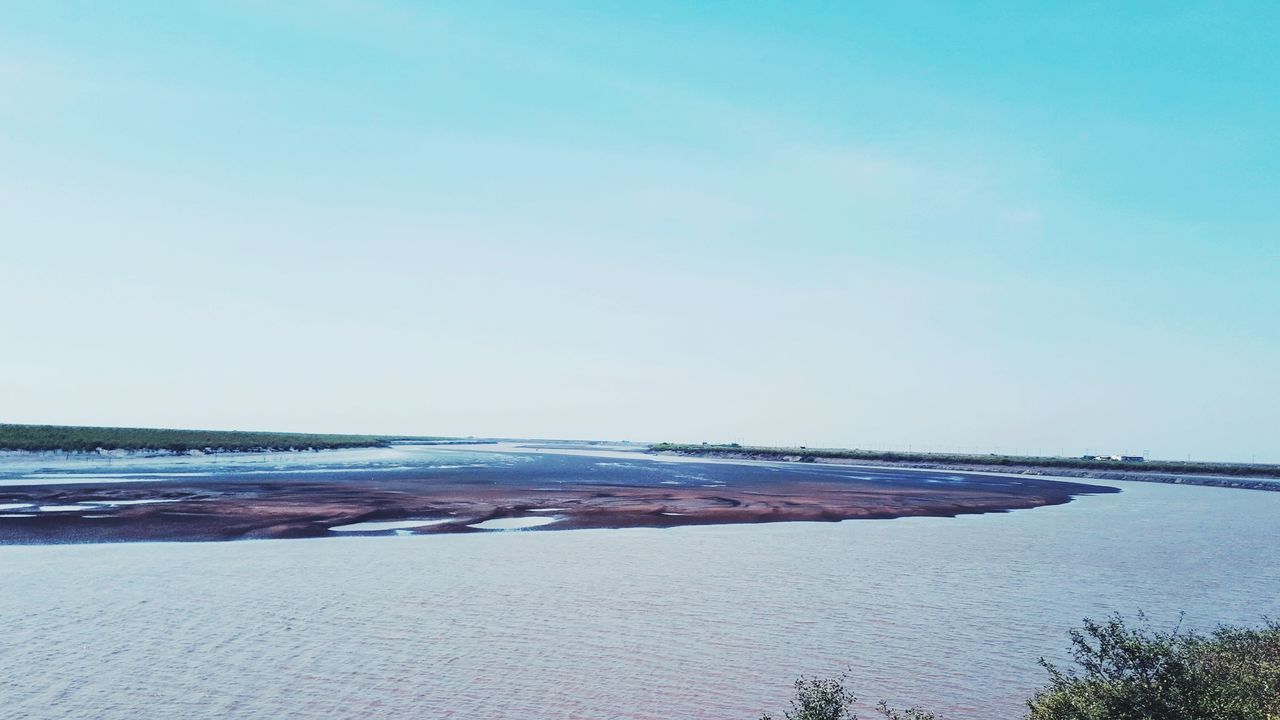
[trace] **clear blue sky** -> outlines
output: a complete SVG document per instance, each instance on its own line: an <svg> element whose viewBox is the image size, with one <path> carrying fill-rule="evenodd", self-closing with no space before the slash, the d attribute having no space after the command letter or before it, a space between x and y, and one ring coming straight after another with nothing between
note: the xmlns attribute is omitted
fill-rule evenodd
<svg viewBox="0 0 1280 720"><path fill-rule="evenodd" d="M9 2L0 7L0 420L14 422L607 438L1027 451L1149 451L1155 456L1280 460L1280 6L1275 3L632 3L158 2Z"/></svg>

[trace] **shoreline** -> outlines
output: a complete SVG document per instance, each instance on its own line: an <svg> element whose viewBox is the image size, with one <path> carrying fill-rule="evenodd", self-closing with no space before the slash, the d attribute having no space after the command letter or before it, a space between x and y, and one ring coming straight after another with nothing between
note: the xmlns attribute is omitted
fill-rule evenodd
<svg viewBox="0 0 1280 720"><path fill-rule="evenodd" d="M421 442L458 441L469 439L432 436L379 435L235 430L52 425L0 423L0 452L20 452L122 456L138 452L141 456L200 455L248 452L290 452L387 447L403 441Z"/></svg>
<svg viewBox="0 0 1280 720"><path fill-rule="evenodd" d="M401 445L426 446L484 446L498 444L493 440L461 439L401 439L397 438L368 444L296 446L230 447L214 447L179 449L169 449L158 447L133 448L59 449L0 449L0 462L7 460L35 460L45 458L91 461L96 460L199 457L226 455L235 456L285 454L320 453L350 450L373 450L394 448Z"/></svg>
<svg viewBox="0 0 1280 720"><path fill-rule="evenodd" d="M657 456L738 461L807 464L850 467L953 472L1076 480L1106 480L1143 482L1271 491L1280 491L1280 476L1245 476L1166 473L1119 467L1112 469L1058 467L1025 463L997 464L915 461L893 461L857 458L825 457L804 452L766 451L745 448L741 450L712 449L704 450L676 449L651 449L646 453Z"/></svg>

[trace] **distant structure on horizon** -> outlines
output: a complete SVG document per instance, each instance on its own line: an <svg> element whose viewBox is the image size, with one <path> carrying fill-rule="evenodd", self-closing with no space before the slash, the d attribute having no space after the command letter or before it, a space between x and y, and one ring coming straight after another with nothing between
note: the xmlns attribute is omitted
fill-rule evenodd
<svg viewBox="0 0 1280 720"><path fill-rule="evenodd" d="M1113 454L1115 455L1083 455L1080 459L1087 460L1110 461L1121 462L1142 462L1146 460L1144 456Z"/></svg>

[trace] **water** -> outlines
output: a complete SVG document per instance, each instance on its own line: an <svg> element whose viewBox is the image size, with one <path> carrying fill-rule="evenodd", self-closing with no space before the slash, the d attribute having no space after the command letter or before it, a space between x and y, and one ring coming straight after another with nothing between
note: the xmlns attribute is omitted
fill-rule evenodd
<svg viewBox="0 0 1280 720"><path fill-rule="evenodd" d="M238 453L207 455L164 455L154 456L126 453L108 455L47 453L0 453L0 488L30 486L137 483L209 479L288 479L292 474L319 479L329 476L366 475L371 472L392 476L398 471L412 472L419 476L425 471L445 471L469 468L498 469L527 463L538 456L525 452L493 452L499 449L519 449L515 444L494 444L475 451L462 447L427 445L403 445L386 448L359 448L318 452Z"/></svg>
<svg viewBox="0 0 1280 720"><path fill-rule="evenodd" d="M796 674L850 671L852 686L869 701L919 702L957 719L1019 718L1023 700L1044 678L1035 658L1063 653L1067 630L1084 616L1141 609L1163 624L1185 611L1190 625L1256 621L1264 614L1280 615L1280 568L1273 549L1280 493L1116 482L1124 493L1083 497L1065 505L981 516L665 529L499 532L462 536L337 538L320 540L0 547L0 718L492 718L752 718L782 708Z"/></svg>

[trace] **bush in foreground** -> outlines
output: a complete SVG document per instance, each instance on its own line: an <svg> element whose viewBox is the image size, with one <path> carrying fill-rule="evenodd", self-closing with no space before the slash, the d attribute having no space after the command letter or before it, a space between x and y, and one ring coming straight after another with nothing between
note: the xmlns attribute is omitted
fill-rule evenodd
<svg viewBox="0 0 1280 720"><path fill-rule="evenodd" d="M852 708L857 699L855 695L845 687L846 676L833 679L809 678L801 677L794 682L794 694L788 710L784 711L784 720L858 720ZM899 710L888 707L886 701L880 701L876 711L887 720L940 720L933 714L917 708ZM773 720L772 716L764 714L760 720Z"/></svg>
<svg viewBox="0 0 1280 720"><path fill-rule="evenodd" d="M1154 629L1141 614L1132 626L1117 614L1100 623L1086 619L1082 628L1071 631L1071 667L1063 669L1042 659L1041 664L1050 674L1049 682L1029 700L1027 720L1280 720L1280 623L1268 621L1260 628L1222 627L1209 634ZM844 687L845 676L834 679L798 679L790 709L784 713L785 720L858 720L852 709L857 697ZM887 720L942 720L938 716L918 708L895 710L882 701L876 711Z"/></svg>
<svg viewBox="0 0 1280 720"><path fill-rule="evenodd" d="M1223 627L1208 635L1190 632L1155 630L1139 615L1139 624L1131 628L1118 614L1100 623L1085 619L1084 627L1071 633L1073 667L1063 670L1041 659L1051 681L1028 702L1031 720L1280 720L1280 623L1268 622L1260 629Z"/></svg>

